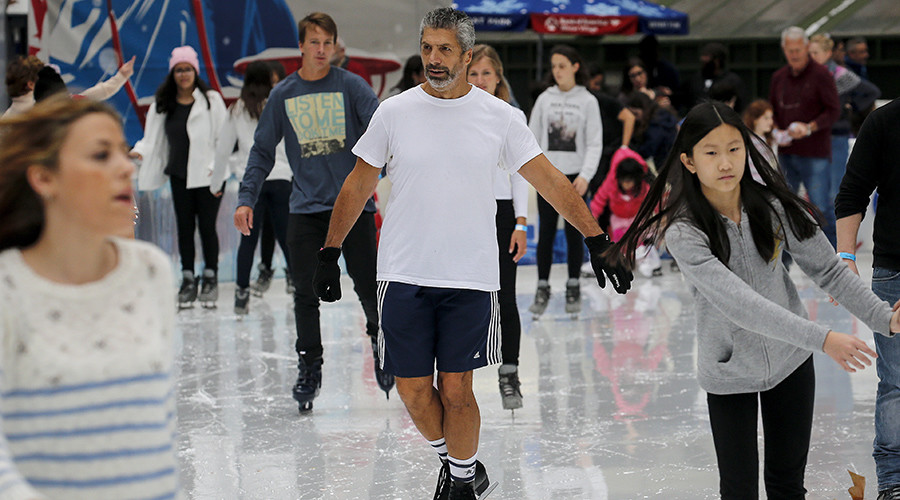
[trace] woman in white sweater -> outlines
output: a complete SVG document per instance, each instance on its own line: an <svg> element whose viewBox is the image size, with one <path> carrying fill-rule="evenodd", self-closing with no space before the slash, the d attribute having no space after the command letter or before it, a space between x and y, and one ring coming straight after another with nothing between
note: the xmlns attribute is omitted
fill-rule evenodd
<svg viewBox="0 0 900 500"><path fill-rule="evenodd" d="M144 138L135 145L131 156L143 160L138 176L138 189L143 190L154 190L163 186L168 176L171 187L177 226L178 246L181 259L183 278L178 297L179 304L188 308L199 296L194 276L194 228L199 228L205 267L203 272L199 300L206 306L213 306L217 298L217 270L219 247L216 229L216 219L221 198L210 193L210 184L216 150L216 140L226 117L226 109L221 95L207 86L199 76L199 61L196 51L187 45L173 49L169 62L170 72L156 93L156 97L147 114ZM221 192L222 185L214 187L217 194Z"/></svg>
<svg viewBox="0 0 900 500"><path fill-rule="evenodd" d="M570 46L558 45L551 50L551 70L555 84L542 93L536 101L530 117L529 124L546 156L571 182L581 196L585 195L590 181L597 169L602 151L602 127L597 99L583 86L588 77L580 55ZM537 253L538 281L534 304L529 309L537 317L544 313L550 296L549 280L556 229L559 215L549 203L538 194L539 227ZM567 246L568 278L566 285L566 312L573 315L581 311L579 278L583 257L582 235L566 221L565 230Z"/></svg>
<svg viewBox="0 0 900 500"><path fill-rule="evenodd" d="M114 237L129 232L133 222L132 185L133 170L118 114L105 104L56 96L38 104L26 113L0 121L0 284L0 407L0 499L101 499L180 498L175 438L174 291L168 258L152 244Z"/></svg>
<svg viewBox="0 0 900 500"><path fill-rule="evenodd" d="M231 170L238 179L243 178L250 150L253 145L254 133L267 98L272 88L272 67L264 61L256 61L249 64L246 71L240 98L229 109L228 118L222 129L218 142L215 166L210 183L210 191L214 194L221 190L222 184ZM253 213L255 219L249 235L242 235L237 255L237 272L234 309L236 314L243 315L249 313L250 273L263 219L269 216L277 240L284 254L288 255L286 240L292 173L282 140L278 145L273 169L263 184ZM236 141L238 150L232 156Z"/></svg>

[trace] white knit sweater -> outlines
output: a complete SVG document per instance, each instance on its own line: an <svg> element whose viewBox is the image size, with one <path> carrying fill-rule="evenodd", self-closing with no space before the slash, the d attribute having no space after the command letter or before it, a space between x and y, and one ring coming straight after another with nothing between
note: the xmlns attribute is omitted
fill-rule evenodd
<svg viewBox="0 0 900 500"><path fill-rule="evenodd" d="M161 251L147 243L115 239L119 259L116 268L99 281L77 286L54 283L32 272L17 249L0 252L0 417L0 500L40 498L93 499L180 498L175 440L175 382L173 348L175 290L168 260Z"/></svg>

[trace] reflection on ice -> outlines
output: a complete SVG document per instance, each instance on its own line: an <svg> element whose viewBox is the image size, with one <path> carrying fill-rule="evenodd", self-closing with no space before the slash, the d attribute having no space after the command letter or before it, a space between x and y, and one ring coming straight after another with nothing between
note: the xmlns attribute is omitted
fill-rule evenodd
<svg viewBox="0 0 900 500"><path fill-rule="evenodd" d="M559 297L552 297L547 313L538 323L524 313L520 371L525 407L514 412L502 410L495 366L475 372L475 389L483 417L479 459L486 464L491 479L501 483L490 499L692 499L717 497L717 476L703 393L696 384L693 306L680 275L667 272L662 278L638 279L633 290L623 297L583 281L584 311L578 320L570 320ZM231 287L222 285L218 310L184 310L178 317L183 342L178 407L183 484L193 499L423 499L432 497L439 465L437 457L415 429L395 391L387 401L374 380L362 311L356 299L322 306L325 357L322 392L311 415L300 416L289 392L296 374L292 309L284 288L277 282L262 300L253 298L249 315L240 320L231 313ZM846 468L875 478L870 452L876 374L870 369L850 377L822 354L815 358L818 379L816 416L807 479L810 498L842 498L848 485ZM868 341L871 334L798 275L811 315L841 331L856 332ZM536 269L524 266L519 272L520 304L530 303Z"/></svg>

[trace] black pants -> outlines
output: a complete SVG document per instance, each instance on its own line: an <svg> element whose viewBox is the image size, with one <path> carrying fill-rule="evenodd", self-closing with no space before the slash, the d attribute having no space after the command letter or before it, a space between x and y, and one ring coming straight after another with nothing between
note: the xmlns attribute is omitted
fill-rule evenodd
<svg viewBox="0 0 900 500"><path fill-rule="evenodd" d="M219 250L219 244L216 228L216 220L221 198L210 193L209 187L203 187L191 189L186 189L186 179L171 176L170 181L175 214L178 238L178 245L182 266L182 270L194 272L195 251L194 238L195 229L199 229L205 268L217 271L217 265Z"/></svg>
<svg viewBox="0 0 900 500"><path fill-rule="evenodd" d="M497 200L497 207L496 222L499 252L500 288L498 295L501 331L501 348L503 364L518 364L520 346L521 326L516 300L516 285L517 263L513 260L514 254L509 253L510 240L515 229L516 219L512 200Z"/></svg>
<svg viewBox="0 0 900 500"><path fill-rule="evenodd" d="M272 224L271 217L267 215L267 216L259 221L261 230L260 233L260 262L269 268L272 268L273 259L276 239L274 230ZM283 252L286 260L288 255L285 248L283 246Z"/></svg>
<svg viewBox="0 0 900 500"><path fill-rule="evenodd" d="M757 425L758 407L761 407L764 436L764 479L768 500L805 499L804 476L810 441L815 391L815 376L812 356L794 372L776 387L764 392L727 395L708 394L708 406L720 477L720 494L722 499L758 499L758 470Z"/></svg>
<svg viewBox="0 0 900 500"><path fill-rule="evenodd" d="M263 182L253 214L254 223L248 236L241 235L237 256L237 273L236 286L243 288L248 287L254 254L262 227L262 221L268 219L272 221L273 231L284 253L288 255L286 238L289 212L289 200L292 188L290 180L275 180ZM271 265L271 255L268 263Z"/></svg>
<svg viewBox="0 0 900 500"><path fill-rule="evenodd" d="M539 221L539 227L537 253L538 280L549 280L553 256L553 247L555 241L559 214L539 193L537 199ZM576 228L566 221L564 225L567 247L568 278L579 278L584 254L583 237ZM578 174L567 175L569 181L574 181Z"/></svg>
<svg viewBox="0 0 900 500"><path fill-rule="evenodd" d="M311 286L317 264L317 253L324 244L331 216L329 211L312 214L290 214L287 234L290 268L295 286L294 307L297 332L296 350L307 360L322 356L323 351L319 318L319 300ZM353 281L355 291L363 308L366 319L366 333L372 337L378 334L378 323L376 273L376 249L374 213L363 212L348 234L343 244L342 251L349 275ZM343 295L347 294L347 290L342 290Z"/></svg>

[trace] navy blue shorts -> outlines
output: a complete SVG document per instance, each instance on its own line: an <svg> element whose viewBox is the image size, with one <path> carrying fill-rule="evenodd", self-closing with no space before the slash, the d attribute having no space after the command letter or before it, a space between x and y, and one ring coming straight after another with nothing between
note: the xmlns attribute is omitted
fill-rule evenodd
<svg viewBox="0 0 900 500"><path fill-rule="evenodd" d="M420 377L433 375L435 368L441 372L465 372L501 362L498 293L464 289L426 287L397 282L378 281L378 300L379 324L378 346L383 370L399 377Z"/></svg>

